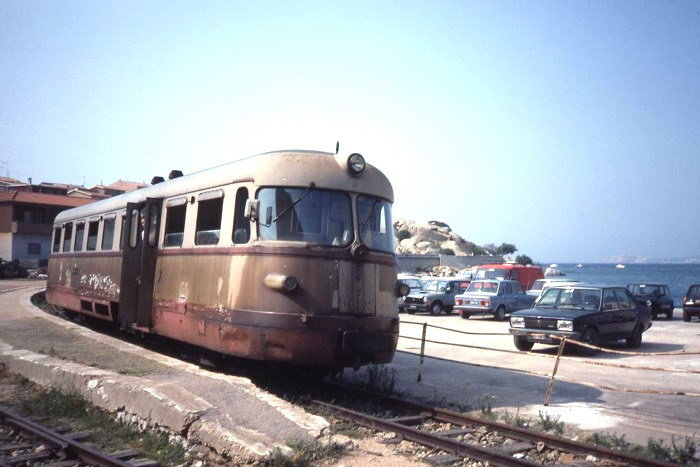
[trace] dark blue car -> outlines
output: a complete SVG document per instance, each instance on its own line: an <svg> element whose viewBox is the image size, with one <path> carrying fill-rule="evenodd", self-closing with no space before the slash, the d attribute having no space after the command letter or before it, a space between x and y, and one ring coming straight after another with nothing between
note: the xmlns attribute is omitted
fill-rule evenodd
<svg viewBox="0 0 700 467"><path fill-rule="evenodd" d="M555 286L546 290L531 309L523 310L512 313L510 319L510 332L513 336L516 349L523 351L530 350L535 343L556 344L564 337L597 346L601 343L625 339L629 347L638 348L642 342L642 333L651 327L651 312L648 304L639 304L625 287L615 286L598 286L578 284L571 286ZM586 355L596 353L590 348L578 347L579 353Z"/></svg>

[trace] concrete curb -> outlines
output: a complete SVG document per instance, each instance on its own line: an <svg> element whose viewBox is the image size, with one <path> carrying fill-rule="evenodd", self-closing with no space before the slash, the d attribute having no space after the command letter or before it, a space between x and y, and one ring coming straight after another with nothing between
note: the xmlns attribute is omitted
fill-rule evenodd
<svg viewBox="0 0 700 467"><path fill-rule="evenodd" d="M94 368L25 350L16 350L0 341L0 363L4 364L8 370L22 375L40 385L54 387L63 392L75 392L91 403L111 412L126 410L153 425L181 435L186 435L190 426L212 407L207 401L175 385L168 383L157 383L138 377L117 374L109 371ZM126 406L118 401L129 401Z"/></svg>

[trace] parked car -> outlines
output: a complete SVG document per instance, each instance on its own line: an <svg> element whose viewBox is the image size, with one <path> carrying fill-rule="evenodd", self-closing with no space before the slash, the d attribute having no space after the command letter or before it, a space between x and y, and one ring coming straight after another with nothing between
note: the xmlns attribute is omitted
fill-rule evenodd
<svg viewBox="0 0 700 467"><path fill-rule="evenodd" d="M444 311L449 314L452 310L454 305L454 297L458 294L462 293L469 286L469 281L461 278L436 278L430 280L424 281L422 290L409 294L405 299L404 304L404 308L407 313L411 314L421 311L427 311L434 315L439 315Z"/></svg>
<svg viewBox="0 0 700 467"><path fill-rule="evenodd" d="M456 296L454 309L458 311L463 319L468 319L471 315L482 314L488 314L493 315L495 320L503 321L506 315L518 310L532 307L535 297L529 295L524 292L519 282L511 280L476 280L471 282L469 286L464 293Z"/></svg>
<svg viewBox="0 0 700 467"><path fill-rule="evenodd" d="M700 284L694 284L689 286L689 288L687 292L683 298L683 321L689 322L693 316L700 318Z"/></svg>
<svg viewBox="0 0 700 467"><path fill-rule="evenodd" d="M544 274L540 266L528 265L523 265L512 263L506 263L502 264L487 264L479 266L472 279L498 279L502 280L506 279L519 281L524 290L529 290L536 279L540 279L544 278Z"/></svg>
<svg viewBox="0 0 700 467"><path fill-rule="evenodd" d="M418 291L422 289L423 285L420 279L416 276L405 274L397 274L397 280L402 283L406 284L408 287L408 294ZM402 296L397 299L397 305L400 313L404 311L404 306L405 296Z"/></svg>
<svg viewBox="0 0 700 467"><path fill-rule="evenodd" d="M556 344L564 337L597 346L602 342L626 339L628 347L637 348L642 344L642 333L651 327L651 313L648 305L639 304L626 288L617 286L596 286L581 284L565 287L553 286L546 290L532 308L511 313L509 331L513 335L515 347L522 351L530 350L535 343ZM594 350L579 346L579 353L586 355L594 354Z"/></svg>
<svg viewBox="0 0 700 467"><path fill-rule="evenodd" d="M577 284L582 282L579 280L575 280L564 278L558 277L560 278L549 278L539 279L535 280L532 286L526 293L535 297L539 297L543 291L550 287L555 285L560 286L564 286Z"/></svg>
<svg viewBox="0 0 700 467"><path fill-rule="evenodd" d="M637 283L635 284L629 284L627 287L635 298L643 304L650 302L652 320L656 319L659 314L665 314L666 319L673 319L674 302L671 297L668 285L664 284Z"/></svg>

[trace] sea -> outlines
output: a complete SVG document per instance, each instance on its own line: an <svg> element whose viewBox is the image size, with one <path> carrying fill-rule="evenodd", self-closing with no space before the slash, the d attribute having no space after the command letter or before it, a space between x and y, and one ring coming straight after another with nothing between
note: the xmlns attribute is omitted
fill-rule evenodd
<svg viewBox="0 0 700 467"><path fill-rule="evenodd" d="M700 264L624 264L625 268L618 268L616 264L583 263L579 264L557 263L557 269L565 275L564 277L591 284L604 285L617 285L626 286L632 283L659 283L668 285L676 307L681 307L682 298L687 291L690 284L700 283ZM542 267L545 271L548 265L542 264Z"/></svg>

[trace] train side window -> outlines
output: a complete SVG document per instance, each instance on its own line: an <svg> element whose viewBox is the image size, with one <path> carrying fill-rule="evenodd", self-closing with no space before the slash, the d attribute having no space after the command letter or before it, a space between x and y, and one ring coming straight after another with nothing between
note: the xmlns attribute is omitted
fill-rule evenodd
<svg viewBox="0 0 700 467"><path fill-rule="evenodd" d="M130 213L130 220L131 222L129 234L129 239L128 243L130 248L134 248L138 246L139 241L140 219L140 213L138 208L133 208Z"/></svg>
<svg viewBox="0 0 700 467"><path fill-rule="evenodd" d="M243 244L248 242L250 238L251 228L249 219L245 217L245 209L246 203L249 198L248 189L243 186L236 191L236 197L234 215L233 242L235 244Z"/></svg>
<svg viewBox="0 0 700 467"><path fill-rule="evenodd" d="M195 244L200 245L214 245L218 244L220 236L220 229L222 217L223 199L223 190L219 189L201 193L198 197L198 205L195 240Z"/></svg>
<svg viewBox="0 0 700 467"><path fill-rule="evenodd" d="M85 229L85 221L77 221L76 224L75 235L73 247L73 251L76 252L82 251L83 247L83 240Z"/></svg>
<svg viewBox="0 0 700 467"><path fill-rule="evenodd" d="M95 251L97 247L97 241L99 224L99 220L88 221L87 244L87 248L86 246L87 251Z"/></svg>
<svg viewBox="0 0 700 467"><path fill-rule="evenodd" d="M54 236L53 241L52 252L60 252L62 227L61 226L57 226L55 227L54 228Z"/></svg>
<svg viewBox="0 0 700 467"><path fill-rule="evenodd" d="M69 222L69 223L65 224L64 227L64 238L62 252L66 252L70 251L71 242L72 238L73 224Z"/></svg>
<svg viewBox="0 0 700 467"><path fill-rule="evenodd" d="M113 245L116 216L117 215L112 214L105 216L103 223L103 232L101 248L103 250L111 250Z"/></svg>
<svg viewBox="0 0 700 467"><path fill-rule="evenodd" d="M126 223L126 214L122 214L121 218L120 227L120 234L119 249L122 250L124 249L125 240L127 235L127 233L125 229Z"/></svg>
<svg viewBox="0 0 700 467"><path fill-rule="evenodd" d="M164 240L164 247L180 247L183 242L186 215L187 201L187 197L182 197L166 201L165 235Z"/></svg>
<svg viewBox="0 0 700 467"><path fill-rule="evenodd" d="M149 209L148 224L148 235L147 240L149 248L155 247L157 243L157 239L158 231L157 229L158 225L159 213L159 209L157 205L151 205Z"/></svg>

